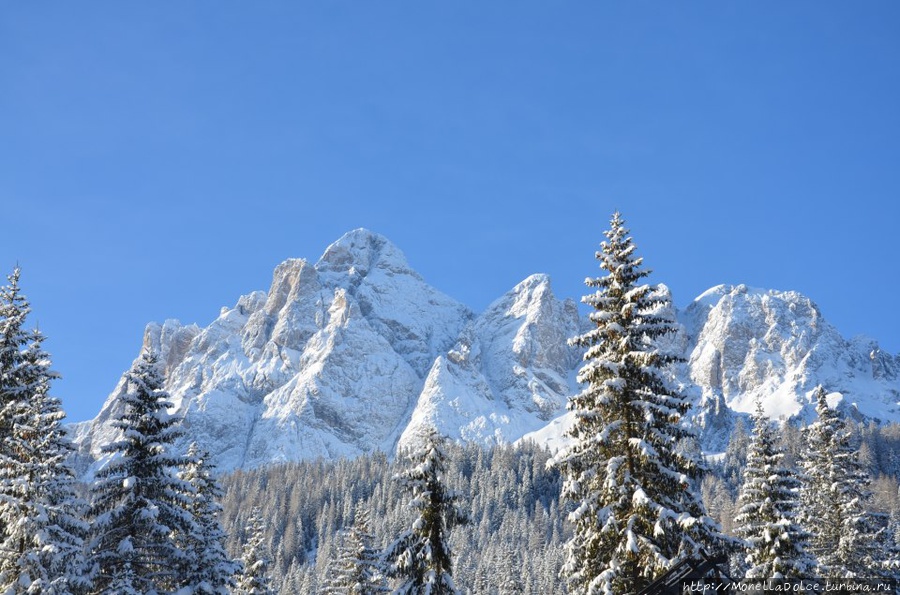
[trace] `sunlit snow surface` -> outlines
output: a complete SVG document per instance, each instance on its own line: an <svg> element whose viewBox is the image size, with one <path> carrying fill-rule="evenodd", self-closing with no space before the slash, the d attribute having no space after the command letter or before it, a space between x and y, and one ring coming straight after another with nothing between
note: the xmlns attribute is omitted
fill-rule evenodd
<svg viewBox="0 0 900 595"><path fill-rule="evenodd" d="M411 444L428 424L454 438L486 444L513 442L523 437L558 448L570 420L564 415L566 399L578 389L574 379L581 355L565 342L587 324L572 301L557 300L545 275L532 275L476 316L465 307L428 285L407 263L403 253L380 235L357 229L331 245L315 265L297 258L277 266L269 291L246 294L204 329L171 321L147 326L143 343L160 351L166 370L166 386L185 421L185 443L195 439L212 452L221 469L249 468L272 462L316 458L350 457L376 449L391 453L400 445ZM882 352L872 339L845 340L821 315L811 300L797 293L753 289L742 286L716 286L677 314L681 330L664 347L682 354L686 361L670 373L695 404L690 418L701 430L705 450L721 451L738 413L751 412L758 396L770 418L812 418L811 390L821 382L832 395L831 402L852 414L900 422L900 358ZM72 426L84 468L116 434L110 423L118 412L117 397L124 388L120 382L95 420Z"/></svg>

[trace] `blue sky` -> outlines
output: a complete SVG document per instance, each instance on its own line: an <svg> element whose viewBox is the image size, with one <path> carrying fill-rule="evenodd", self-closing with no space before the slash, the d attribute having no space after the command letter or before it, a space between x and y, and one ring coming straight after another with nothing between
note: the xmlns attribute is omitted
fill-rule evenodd
<svg viewBox="0 0 900 595"><path fill-rule="evenodd" d="M287 257L317 258L328 244L350 229L364 226L391 238L428 282L478 310L533 272L550 273L558 296L579 297L585 276L598 274L593 254L614 208L623 211L656 282L669 284L680 307L714 284L733 283L804 292L845 335L869 334L890 352L900 353L899 273L896 255L900 183L900 2L790 2L239 2L196 2L3 3L0 7L0 268L23 267L22 283L62 378L54 387L73 421L92 417L139 349L144 323L172 318L206 325L243 293L268 287L273 267Z"/></svg>

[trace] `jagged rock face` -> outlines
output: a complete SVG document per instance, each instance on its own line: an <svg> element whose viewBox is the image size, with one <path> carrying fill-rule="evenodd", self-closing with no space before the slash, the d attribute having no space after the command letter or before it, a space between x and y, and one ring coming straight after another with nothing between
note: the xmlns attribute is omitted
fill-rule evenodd
<svg viewBox="0 0 900 595"><path fill-rule="evenodd" d="M147 326L143 345L158 351L176 413L184 416L185 443L195 440L211 451L224 471L304 458L352 456L376 449L386 451L412 444L425 426L433 425L449 437L486 444L512 442L524 436L557 447L570 420L564 416L567 397L579 389L573 380L582 356L566 342L586 327L573 301L557 300L545 275L530 276L476 317L467 308L434 289L409 267L402 253L385 238L365 230L355 230L331 245L315 265L301 259L286 260L276 268L270 289L244 295L205 329L172 321ZM672 380L693 400L692 418L708 451L723 448L737 415L751 411L758 396L771 418L812 417L811 390L818 384L843 394L842 406L853 414L900 422L900 358L882 352L873 340L846 340L824 320L813 302L798 294L719 285L705 293L677 315L679 331L665 340L664 349L683 355L685 362L670 369ZM82 463L101 458L100 447L117 437L110 423L119 413L118 397L125 388L121 380L96 419L72 427Z"/></svg>
<svg viewBox="0 0 900 595"><path fill-rule="evenodd" d="M223 308L218 318L204 329L168 321L163 325L148 325L143 344L161 353L167 388L187 430L184 441L197 440L214 454L221 468L226 470L300 458L351 456L376 449L392 451L409 418L427 374L436 357L450 348L473 315L466 307L429 286L408 265L402 253L383 237L365 230L355 230L331 245L315 265L301 259L286 260L276 268L270 290L243 295L233 308ZM118 413L117 398L125 388L121 382L94 421L75 425L73 435L84 453L100 459L100 447L117 435L110 423Z"/></svg>
<svg viewBox="0 0 900 595"><path fill-rule="evenodd" d="M815 416L811 392L819 383L830 391L843 393L842 406L868 417L884 420L900 420L900 358L882 352L873 340L862 338L848 341L823 318L817 306L809 299L797 293L760 290L740 285L715 287L701 295L684 312L682 316L689 336L689 382L699 388L704 399L738 412L751 412L758 397L769 418L784 420L794 417L810 420Z"/></svg>
<svg viewBox="0 0 900 595"><path fill-rule="evenodd" d="M568 378L578 356L565 342L578 328L576 304L555 299L546 276L529 277L477 318L465 307L430 287L407 263L401 252L383 237L358 229L331 245L314 265L302 259L287 260L276 268L270 290L243 295L233 308L223 308L218 318L204 329L171 321L146 328L144 345L161 353L168 390L187 431L184 441L197 440L213 453L222 469L252 467L271 462L306 458L352 456L376 449L393 452L402 433L412 437L425 420L437 422L453 438L508 443L562 413L570 389ZM100 447L117 435L110 423L118 412L117 399L125 387L120 383L95 421L76 425L74 434L83 452L100 459ZM456 426L450 422L449 410L465 418ZM464 400L440 400L451 391Z"/></svg>
<svg viewBox="0 0 900 595"><path fill-rule="evenodd" d="M434 426L443 434L459 439L487 444L513 442L527 432L536 430L563 412L570 389L569 376L577 361L577 352L567 346L567 339L577 333L579 322L577 308L572 301L560 302L553 296L548 276L534 274L491 305L487 311L465 329L453 349L436 360L426 380L409 425L401 438L401 447L410 444L429 426Z"/></svg>

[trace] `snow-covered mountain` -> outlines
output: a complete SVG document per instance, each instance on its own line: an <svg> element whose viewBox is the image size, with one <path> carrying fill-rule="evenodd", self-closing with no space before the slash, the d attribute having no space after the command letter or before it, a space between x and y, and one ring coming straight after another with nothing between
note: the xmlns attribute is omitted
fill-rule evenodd
<svg viewBox="0 0 900 595"><path fill-rule="evenodd" d="M269 291L245 294L205 329L171 320L146 327L143 345L159 351L177 414L184 415L185 441L197 440L213 453L221 469L252 468L269 462L355 455L377 449L389 452L414 440L424 425L433 425L452 438L483 443L512 442L525 436L556 445L566 424L565 399L577 389L573 379L581 356L565 342L584 325L574 302L557 300L545 275L533 275L518 284L479 315L428 285L407 263L402 253L383 237L360 228L331 244L315 265L303 259L287 260L276 268ZM672 374L696 402L693 416L709 449L719 448L729 434L736 412L749 412L757 395L771 417L809 416L812 409L809 393L818 383L843 394L844 405L858 415L900 421L900 358L881 352L873 340L846 340L824 320L812 301L796 293L721 286L709 290L677 315L682 329L669 345L687 358ZM71 428L85 460L100 458L100 447L117 435L110 423L119 411L120 381L95 419Z"/></svg>
<svg viewBox="0 0 900 595"><path fill-rule="evenodd" d="M816 417L812 391L820 384L835 395L830 400L852 418L900 422L900 357L883 352L874 340L863 337L847 340L823 318L817 306L808 298L796 292L755 289L742 285L733 286L719 285L705 292L683 310L676 313L680 328L677 336L671 338L670 348L681 354L686 362L673 371L674 381L693 399L692 422L699 428L704 449L708 451L723 450L737 416L755 411L755 400L759 398L768 417L783 421L791 419L807 423ZM565 415L525 438L555 448L564 443L563 435L572 422L571 415Z"/></svg>
<svg viewBox="0 0 900 595"><path fill-rule="evenodd" d="M545 276L534 276L519 284L478 318L464 306L428 285L407 263L402 253L382 236L360 229L349 233L330 246L315 265L301 259L286 261L276 268L270 290L243 295L233 308L223 308L218 318L205 329L171 320L146 327L143 346L158 350L165 365L166 386L187 430L184 440L197 440L214 454L221 469L248 468L275 461L350 456L377 449L389 452L414 438L422 423L440 420L440 428L453 438L511 442L563 412L569 387L567 376L577 356L564 345L578 323L576 304L557 301ZM118 397L125 388L121 380L96 419L72 427L82 453L100 459L100 448L117 434L111 423L119 411Z"/></svg>
<svg viewBox="0 0 900 595"><path fill-rule="evenodd" d="M809 421L815 418L812 390L821 383L828 391L842 393L840 405L848 414L886 421L900 421L900 358L881 351L874 340L861 337L849 341L824 319L818 308L809 298L792 291L784 292L720 285L705 292L686 308L681 317L687 333L689 377L684 380L700 390L698 403L711 419L722 404L735 411L751 413L756 397L761 399L766 414L773 419L785 420L794 417ZM707 443L714 443L713 436L707 435Z"/></svg>

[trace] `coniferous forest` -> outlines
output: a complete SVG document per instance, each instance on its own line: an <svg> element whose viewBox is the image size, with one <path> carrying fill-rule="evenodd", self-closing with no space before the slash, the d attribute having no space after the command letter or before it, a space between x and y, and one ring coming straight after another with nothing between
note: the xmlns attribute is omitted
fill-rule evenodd
<svg viewBox="0 0 900 595"><path fill-rule="evenodd" d="M423 433L416 447L397 453L374 452L354 459L304 461L218 475L202 443L180 453L175 445L185 431L172 409L156 354L145 350L127 374L114 440L102 447L109 460L86 485L76 476L61 403L51 392L55 373L41 333L28 327L29 303L21 291L18 267L0 293L0 592L12 594L188 594L345 593L349 594L556 593L624 595L641 593L686 560L716 557L719 576L763 582L823 577L890 581L900 577L900 497L898 493L900 425L849 420L827 405L827 386L815 392L817 419L804 427L770 422L759 408L748 424L738 423L723 455L703 456L693 429L684 422L691 404L669 381L665 369L679 361L658 340L674 331L668 294L643 281L649 274L619 213L614 214L598 255L601 276L587 280L590 328L570 341L584 350L580 392L568 401L575 419L567 446L553 454L531 443L490 447L450 443L432 430Z"/></svg>

